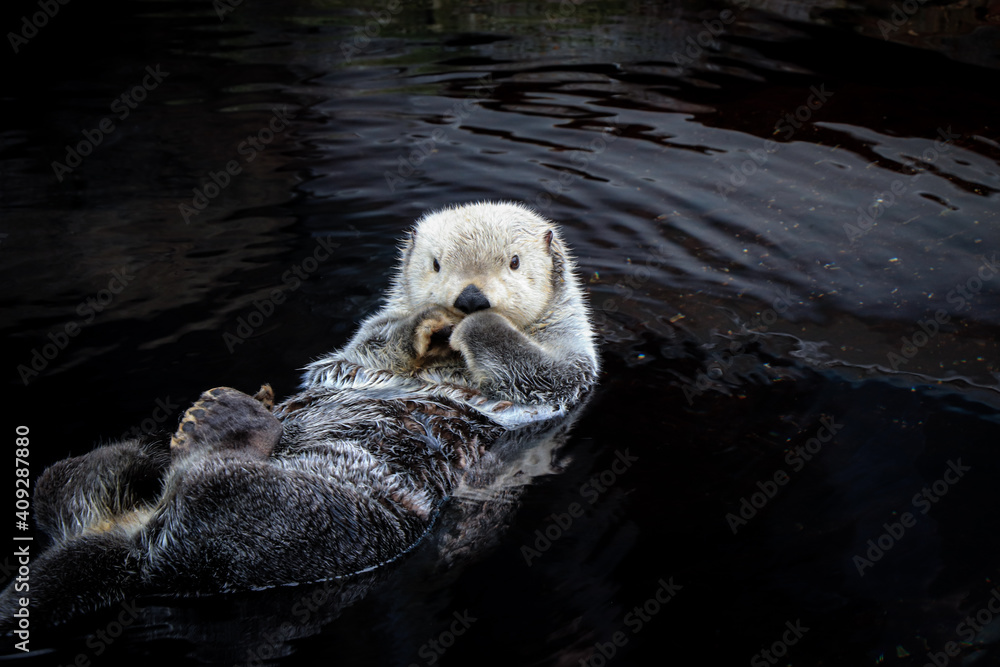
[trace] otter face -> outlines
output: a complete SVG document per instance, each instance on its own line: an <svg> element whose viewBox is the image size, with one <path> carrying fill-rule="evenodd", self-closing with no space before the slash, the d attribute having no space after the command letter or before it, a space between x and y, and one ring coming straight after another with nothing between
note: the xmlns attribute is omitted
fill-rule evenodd
<svg viewBox="0 0 1000 667"><path fill-rule="evenodd" d="M502 315L519 327L525 327L543 316L552 297L559 241L553 225L527 209L515 204L472 204L432 213L419 220L405 248L401 287L409 308L415 310L435 305L448 309L459 317L488 308Z"/></svg>

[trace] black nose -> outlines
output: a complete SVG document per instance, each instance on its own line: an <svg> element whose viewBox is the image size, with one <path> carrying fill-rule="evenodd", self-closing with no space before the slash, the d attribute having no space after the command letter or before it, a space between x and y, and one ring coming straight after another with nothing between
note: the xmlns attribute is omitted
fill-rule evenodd
<svg viewBox="0 0 1000 667"><path fill-rule="evenodd" d="M465 287L457 298L454 303L454 307L467 314L490 308L491 304L485 295L474 284L470 284Z"/></svg>

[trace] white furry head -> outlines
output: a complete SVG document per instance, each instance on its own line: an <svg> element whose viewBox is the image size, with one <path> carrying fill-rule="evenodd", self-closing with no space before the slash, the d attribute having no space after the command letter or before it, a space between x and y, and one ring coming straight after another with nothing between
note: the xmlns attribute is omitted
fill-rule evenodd
<svg viewBox="0 0 1000 667"><path fill-rule="evenodd" d="M477 203L453 207L430 213L419 219L402 247L402 265L395 281L393 298L410 312L436 305L447 309L459 316L474 310L490 308L522 328L541 318L550 306L554 293L565 281L572 268L557 226L527 208L514 203Z"/></svg>

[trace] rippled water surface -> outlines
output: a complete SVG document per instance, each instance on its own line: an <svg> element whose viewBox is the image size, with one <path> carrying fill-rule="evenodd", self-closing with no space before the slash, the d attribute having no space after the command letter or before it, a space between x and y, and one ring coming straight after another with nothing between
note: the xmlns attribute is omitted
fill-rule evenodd
<svg viewBox="0 0 1000 667"><path fill-rule="evenodd" d="M558 458L560 474L536 479L497 544L471 562L431 577L415 564L303 621L298 592L150 603L114 640L95 639L120 613L89 616L58 636L34 640L38 664L198 660L218 663L345 664L677 664L920 665L937 658L999 665L1000 616L988 607L1000 575L995 482L1000 472L998 334L1000 330L1000 16L994 3L697 2L426 2L411 0L214 4L207 1L66 5L12 56L3 102L1 259L9 422L32 428L32 471L132 431L170 432L182 410L205 388L226 384L249 391L265 380L287 396L308 360L343 343L385 290L399 236L424 210L481 198L523 201L564 226L587 286L602 340L603 382ZM560 528L573 502L585 512Z"/></svg>

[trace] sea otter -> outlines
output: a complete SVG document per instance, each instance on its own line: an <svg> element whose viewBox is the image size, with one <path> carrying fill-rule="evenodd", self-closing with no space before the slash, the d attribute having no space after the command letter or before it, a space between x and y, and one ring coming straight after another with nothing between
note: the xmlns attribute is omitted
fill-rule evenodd
<svg viewBox="0 0 1000 667"><path fill-rule="evenodd" d="M52 622L144 593L215 593L321 580L364 572L399 558L422 539L440 507L467 477L498 466L490 448L512 450L519 439L549 430L576 405L597 380L598 362L588 311L573 261L556 226L523 206L506 203L478 203L444 209L421 217L402 243L399 262L384 308L363 322L347 346L307 366L300 391L272 410L273 394L267 385L254 397L229 388L208 390L184 415L170 445L130 440L53 464L39 479L35 493L36 521L55 544L33 563L29 604L34 618ZM22 595L9 588L0 596L0 612L8 628Z"/></svg>

